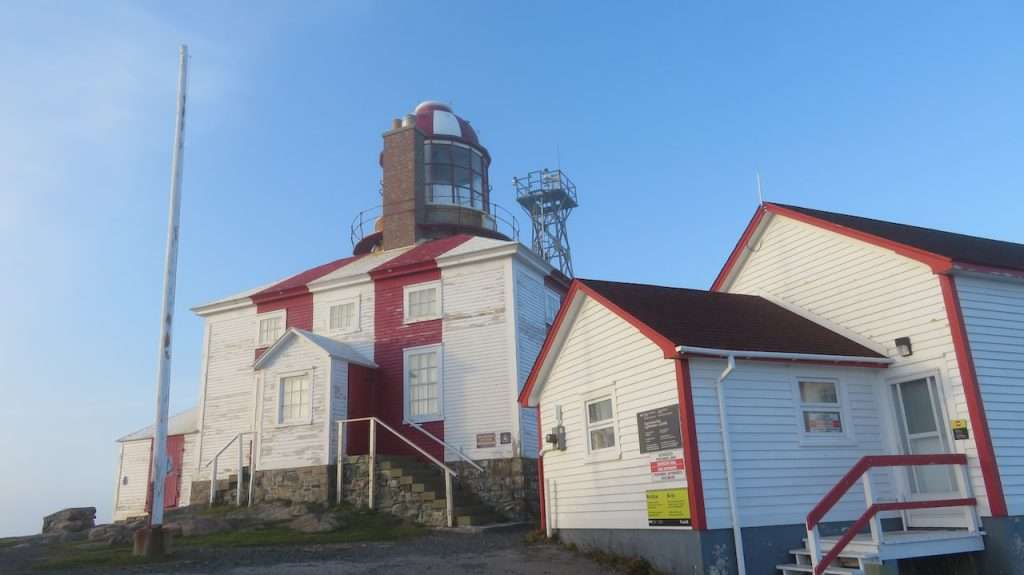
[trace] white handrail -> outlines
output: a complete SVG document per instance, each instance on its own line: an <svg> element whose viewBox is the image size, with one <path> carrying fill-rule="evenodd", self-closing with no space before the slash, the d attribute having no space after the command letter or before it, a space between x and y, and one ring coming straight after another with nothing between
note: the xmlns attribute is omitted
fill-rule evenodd
<svg viewBox="0 0 1024 575"><path fill-rule="evenodd" d="M473 460L464 454L461 449L457 449L431 433L423 427L416 423L404 419L403 423L416 429L447 449L452 452L457 454L460 458L468 463L480 472L484 472L484 469Z"/></svg>
<svg viewBox="0 0 1024 575"><path fill-rule="evenodd" d="M382 426L443 470L445 480L446 498L446 520L448 527L452 527L454 522L454 510L452 478L459 476L456 472L390 426L379 419L373 416L335 421L338 427L336 473L337 488L336 497L338 504L342 501L343 468L345 455L344 440L344 426L349 423L368 421L370 429L369 446L368 508L374 509L375 481L376 429L378 425Z"/></svg>
<svg viewBox="0 0 1024 575"><path fill-rule="evenodd" d="M238 460L236 496L236 505L241 507L244 463L244 446L242 438L247 435L255 435L255 432L240 432L231 438L204 466L204 468L212 465L210 485L209 505L215 504L216 488L216 484L218 472L218 459L233 443L238 442ZM252 451L253 443L250 439L250 450L249 454L250 472L250 496L247 504L252 505L251 496L252 487L254 483L255 471L252 467L253 455Z"/></svg>

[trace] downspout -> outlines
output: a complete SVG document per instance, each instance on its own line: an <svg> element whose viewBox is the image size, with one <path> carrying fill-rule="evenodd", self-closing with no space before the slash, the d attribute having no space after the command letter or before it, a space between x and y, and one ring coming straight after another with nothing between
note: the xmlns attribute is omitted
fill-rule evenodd
<svg viewBox="0 0 1024 575"><path fill-rule="evenodd" d="M742 536L742 529L739 519L730 441L724 390L724 383L734 370L736 366L735 354L727 356L727 366L718 377L716 383L716 390L724 457L727 485L734 542L737 560L737 575L746 575L744 547Z"/></svg>
<svg viewBox="0 0 1024 575"><path fill-rule="evenodd" d="M546 539L551 539L553 535L553 530L550 513L551 506L549 485L540 485L539 489L545 493L544 502L544 508L540 510L543 515L545 530ZM545 447L538 451L538 467L543 470L543 456L552 449ZM545 482L549 484L549 480L545 479Z"/></svg>

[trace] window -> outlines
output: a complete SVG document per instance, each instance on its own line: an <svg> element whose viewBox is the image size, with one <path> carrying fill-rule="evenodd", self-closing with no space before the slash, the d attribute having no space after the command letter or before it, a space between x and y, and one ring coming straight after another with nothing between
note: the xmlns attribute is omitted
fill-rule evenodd
<svg viewBox="0 0 1024 575"><path fill-rule="evenodd" d="M440 282L434 282L429 284L420 284L406 287L404 291L405 301L405 323L441 318Z"/></svg>
<svg viewBox="0 0 1024 575"><path fill-rule="evenodd" d="M547 290L546 294L545 317L546 323L549 327L553 324L561 305L561 299L558 294Z"/></svg>
<svg viewBox="0 0 1024 575"><path fill-rule="evenodd" d="M845 433L840 400L839 385L834 381L810 380L801 380L797 383L799 388L801 417L804 433L811 435L827 436L832 434L839 435Z"/></svg>
<svg viewBox="0 0 1024 575"><path fill-rule="evenodd" d="M415 422L443 419L443 398L442 389L443 375L441 351L440 346L406 349L404 355L405 375L406 419Z"/></svg>
<svg viewBox="0 0 1024 575"><path fill-rule="evenodd" d="M486 169L482 155L473 148L455 143L432 141L424 145L424 177L427 201L436 204L449 204L476 208L488 212L486 201Z"/></svg>
<svg viewBox="0 0 1024 575"><path fill-rule="evenodd" d="M588 441L588 451L593 452L614 448L616 444L612 396L586 401L586 414Z"/></svg>
<svg viewBox="0 0 1024 575"><path fill-rule="evenodd" d="M281 377L279 391L279 415L278 424L301 423L311 423L311 396L310 379L308 373Z"/></svg>
<svg viewBox="0 0 1024 575"><path fill-rule="evenodd" d="M350 332L359 330L357 299L332 304L329 309L329 329L333 332Z"/></svg>
<svg viewBox="0 0 1024 575"><path fill-rule="evenodd" d="M258 347L265 347L273 344L284 333L286 316L284 311L259 315Z"/></svg>

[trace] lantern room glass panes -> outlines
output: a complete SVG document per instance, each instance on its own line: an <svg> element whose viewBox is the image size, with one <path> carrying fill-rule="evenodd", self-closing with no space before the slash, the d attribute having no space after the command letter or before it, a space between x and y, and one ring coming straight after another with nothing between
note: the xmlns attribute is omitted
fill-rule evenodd
<svg viewBox="0 0 1024 575"><path fill-rule="evenodd" d="M456 205L487 211L485 188L486 182L485 163L480 152L467 146L449 142L427 142L424 147L424 177L427 203Z"/></svg>

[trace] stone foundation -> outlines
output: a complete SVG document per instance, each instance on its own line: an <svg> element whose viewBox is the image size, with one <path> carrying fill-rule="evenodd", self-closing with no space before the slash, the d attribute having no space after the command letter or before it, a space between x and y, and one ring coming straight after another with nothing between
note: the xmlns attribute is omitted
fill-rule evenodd
<svg viewBox="0 0 1024 575"><path fill-rule="evenodd" d="M461 486L474 494L483 502L510 520L519 521L531 521L539 517L538 467L536 459L522 458L478 460L476 463L485 469L482 473L464 461L446 463L458 473L457 480Z"/></svg>
<svg viewBox="0 0 1024 575"><path fill-rule="evenodd" d="M335 465L256 471L253 489L253 503L276 501L284 501L296 503L315 503L324 504L333 503L335 490ZM237 478L233 475L228 478L217 480L215 504L232 503L236 501ZM209 502L210 481L206 480L192 481L189 505L205 504ZM242 502L247 502L249 490L248 474L243 483Z"/></svg>

